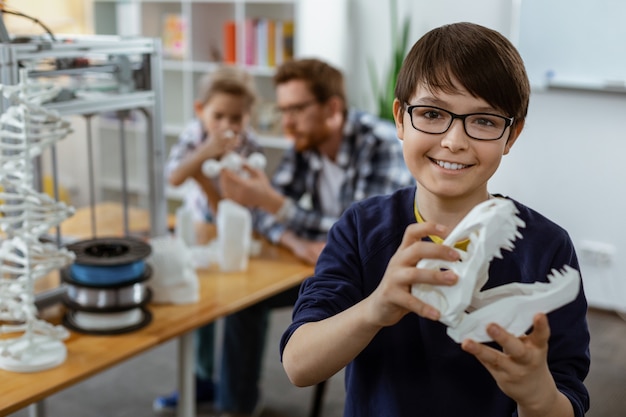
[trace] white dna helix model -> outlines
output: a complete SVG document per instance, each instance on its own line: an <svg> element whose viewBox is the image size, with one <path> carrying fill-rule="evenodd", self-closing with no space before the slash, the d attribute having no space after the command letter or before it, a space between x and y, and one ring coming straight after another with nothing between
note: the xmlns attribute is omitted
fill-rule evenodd
<svg viewBox="0 0 626 417"><path fill-rule="evenodd" d="M57 366L65 361L67 351L63 341L70 335L63 326L56 326L38 318L35 302L35 281L72 262L75 258L74 253L51 243L40 242L40 236L55 227L74 213L74 209L34 189L34 159L72 131L69 122L62 120L57 113L43 108L42 104L58 95L59 88L29 81L26 70L21 70L19 84L11 86L0 85L0 91L10 105L0 117L0 226L2 233L0 240L0 337L0 368L16 372L34 372Z"/></svg>
<svg viewBox="0 0 626 417"><path fill-rule="evenodd" d="M438 309L441 314L439 321L447 325L447 334L458 343L467 338L480 342L488 342L493 340L486 334L486 328L489 323L497 323L511 333L519 337L531 327L534 315L540 312L548 313L574 300L578 293L581 279L578 271L566 264L561 271L552 270L547 282L521 283L512 283L481 291L488 279L489 264L494 257L502 258L501 249L512 251L514 247L514 239L523 237L517 229L526 225L517 215L518 211L512 201L502 198L493 198L474 207L442 243L453 248L455 243L469 238L470 241L466 252L457 249L461 256L460 260L456 262L428 259L424 259L417 263L417 268L434 269L451 269L458 275L458 282L452 286L435 286L427 284L415 284L412 288L412 295Z"/></svg>

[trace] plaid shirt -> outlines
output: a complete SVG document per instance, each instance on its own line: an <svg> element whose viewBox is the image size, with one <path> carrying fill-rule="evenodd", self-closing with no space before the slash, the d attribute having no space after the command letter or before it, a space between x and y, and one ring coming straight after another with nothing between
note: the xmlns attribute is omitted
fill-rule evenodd
<svg viewBox="0 0 626 417"><path fill-rule="evenodd" d="M196 150L199 145L207 139L207 134L204 130L201 123L198 119L194 119L186 126L179 136L178 142L171 147L168 159L165 165L165 173L166 181L174 170L179 166L181 162ZM209 207L205 194L195 181L187 181L185 187L188 187L184 199L184 205L192 210L194 219L198 221L212 221L213 215ZM254 152L262 152L262 149L257 142L252 132L246 131L243 137L240 146L234 151L245 157ZM217 181L215 183L217 187Z"/></svg>
<svg viewBox="0 0 626 417"><path fill-rule="evenodd" d="M340 189L339 202L342 212L354 202L376 195L390 193L394 190L416 184L404 162L401 143L397 137L394 125L363 112L352 110L348 114L344 129L344 137L335 162L345 171L345 179ZM295 202L295 206L281 223L272 215L260 210L254 210L255 229L276 244L287 228L302 238L324 241L330 228L338 218L323 214L318 189L318 178L323 165L319 153L313 150L297 153L293 148L286 151L272 178L272 185L285 196Z"/></svg>

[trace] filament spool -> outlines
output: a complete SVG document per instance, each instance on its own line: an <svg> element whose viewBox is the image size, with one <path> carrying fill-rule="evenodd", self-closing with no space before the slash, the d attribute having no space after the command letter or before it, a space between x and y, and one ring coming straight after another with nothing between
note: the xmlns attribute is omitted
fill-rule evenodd
<svg viewBox="0 0 626 417"><path fill-rule="evenodd" d="M75 282L93 286L93 285L110 286L127 283L133 281L139 276L143 275L146 269L146 265L142 260L127 264L101 266L85 265L73 263L70 267L72 277Z"/></svg>
<svg viewBox="0 0 626 417"><path fill-rule="evenodd" d="M92 312L113 312L122 311L132 308L146 305L150 301L152 294L149 287L144 283L151 277L152 269L148 264L141 275L130 281L120 284L103 286L92 284L86 284L73 279L71 270L67 267L61 270L61 280L65 283L67 288L63 300L66 306L74 310L78 310Z"/></svg>
<svg viewBox="0 0 626 417"><path fill-rule="evenodd" d="M136 330L150 323L152 316L146 307L151 298L152 294L145 282L151 277L152 269L144 260L151 252L151 247L143 241L128 237L123 238L107 237L75 242L67 247L77 255L74 264L61 270L61 279L68 288L63 300L67 310L63 320L64 325L75 331L91 334L119 334Z"/></svg>
<svg viewBox="0 0 626 417"><path fill-rule="evenodd" d="M124 311L111 313L98 313L68 310L63 318L63 325L71 330L86 334L99 335L113 335L126 333L140 329L149 324L152 320L152 314L144 306Z"/></svg>
<svg viewBox="0 0 626 417"><path fill-rule="evenodd" d="M151 251L150 245L138 239L129 237L122 238L108 237L78 241L66 247L75 253L76 257L74 264L74 278L82 282L82 275L90 275L97 285L106 281L107 270L97 268L106 266L117 268L109 271L118 275L110 277L111 281L122 281L126 278L139 275L144 264L143 259L150 255Z"/></svg>
<svg viewBox="0 0 626 417"><path fill-rule="evenodd" d="M151 249L150 245L138 239L129 237L122 238L112 237L98 238L80 241L68 245L67 248L76 254L76 258L75 263L98 266L128 264L147 257L151 253Z"/></svg>

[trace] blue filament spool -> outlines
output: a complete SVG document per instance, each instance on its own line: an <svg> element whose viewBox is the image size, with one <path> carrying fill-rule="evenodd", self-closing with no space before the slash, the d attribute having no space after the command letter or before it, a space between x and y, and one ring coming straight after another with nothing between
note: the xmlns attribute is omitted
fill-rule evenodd
<svg viewBox="0 0 626 417"><path fill-rule="evenodd" d="M69 295L64 300L67 310L62 321L66 327L79 332L98 335L119 334L139 329L151 322L152 316L146 306L152 296L148 288L139 298L133 292L137 284L148 279L151 274L151 267L143 261L151 252L151 247L146 243L138 239L128 237L122 238L113 237L80 241L67 246L76 256L75 263L61 270L61 278L67 284L76 287L77 291L82 291L87 300L86 305L77 304ZM101 300L107 300L101 305L97 305ZM89 304L95 300L95 305ZM84 314L91 314L90 318ZM123 315L121 321L119 314ZM133 313L130 317L127 313Z"/></svg>
<svg viewBox="0 0 626 417"><path fill-rule="evenodd" d="M145 270L145 261L137 261L132 263L119 265L105 266L84 265L75 263L70 266L71 275L74 280L80 283L86 284L107 286L125 283L135 280L143 275Z"/></svg>
<svg viewBox="0 0 626 417"><path fill-rule="evenodd" d="M122 284L134 281L142 277L146 270L146 265L143 259L151 253L151 249L148 244L138 239L128 237L122 238L112 237L108 238L99 238L81 241L68 245L68 249L74 252L76 256L75 262L70 267L70 272L72 279L79 283L92 286L109 286Z"/></svg>

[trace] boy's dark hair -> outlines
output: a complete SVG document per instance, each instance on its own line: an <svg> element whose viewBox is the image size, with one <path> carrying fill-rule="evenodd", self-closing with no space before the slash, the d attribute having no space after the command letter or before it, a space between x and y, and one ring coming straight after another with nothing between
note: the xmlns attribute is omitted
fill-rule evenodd
<svg viewBox="0 0 626 417"><path fill-rule="evenodd" d="M214 95L218 93L225 93L240 97L244 97L248 106L248 110L252 109L257 95L254 80L251 74L241 68L233 66L222 66L214 71L203 76L198 82L196 100L203 105L207 104Z"/></svg>
<svg viewBox="0 0 626 417"><path fill-rule="evenodd" d="M506 116L515 116L515 124L523 122L527 114L530 92L530 87L523 61L515 47L500 33L479 25L465 22L441 26L430 31L417 41L407 55L399 72L395 93L397 99L403 104L408 103L418 86L422 84L432 91L457 92L451 79L456 78L472 95L482 98L495 108L504 112Z"/></svg>
<svg viewBox="0 0 626 417"><path fill-rule="evenodd" d="M338 97L346 104L346 97L343 74L339 70L325 62L317 59L298 59L288 61L282 64L277 70L274 76L274 84L277 86L293 80L302 80L306 82L315 98L320 103L324 103L333 97Z"/></svg>

